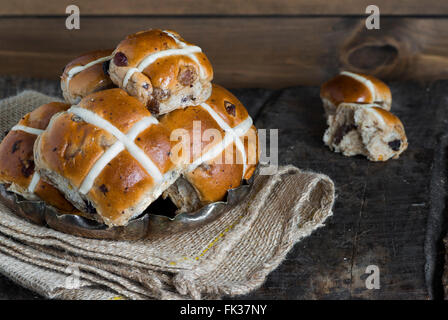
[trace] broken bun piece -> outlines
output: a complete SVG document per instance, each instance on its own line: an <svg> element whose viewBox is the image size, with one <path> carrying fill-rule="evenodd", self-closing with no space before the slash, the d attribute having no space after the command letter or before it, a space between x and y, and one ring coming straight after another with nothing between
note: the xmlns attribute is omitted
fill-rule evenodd
<svg viewBox="0 0 448 320"><path fill-rule="evenodd" d="M173 112L157 120L139 100L127 94L124 90L116 88L93 93L68 110L53 117L48 127L39 137L35 144L34 153L36 167L41 175L64 193L66 198L82 211L89 213L91 218L111 226L119 226L126 225L130 219L137 217L181 176L192 186L200 202L223 198L227 189L239 186L242 179L252 175L255 165L248 165L248 158L243 135L254 129L251 119L242 105L223 88L217 89L216 103L211 100L198 106L190 107ZM189 161L183 161L185 152L190 150L190 143L186 148L180 149L182 157L172 159L173 149L179 142L171 138L173 131L178 129L189 134L199 123L201 132L206 129L212 129L223 134L223 139L210 139L200 140L201 148L190 153ZM243 163L221 168L213 162L223 151L234 146L238 150L244 150ZM180 206L189 201L185 197L196 197L193 193L173 195L174 201ZM190 175L198 176L196 181ZM195 206L199 202L192 200Z"/></svg>
<svg viewBox="0 0 448 320"><path fill-rule="evenodd" d="M342 71L341 73L323 84L320 91L320 96L322 100L325 111L327 117L334 115L340 103L358 103L369 104L373 103L386 110L390 110L392 101L391 92L387 85L373 76L345 71Z"/></svg>
<svg viewBox="0 0 448 320"><path fill-rule="evenodd" d="M408 145L407 139L403 125L399 118L388 111L375 104L365 104L343 103L338 107L334 116L329 122L329 126L324 135L323 141L331 150L341 153L346 156L363 155L372 161L386 161L391 158L397 159L401 153L405 151Z"/></svg>
<svg viewBox="0 0 448 320"><path fill-rule="evenodd" d="M7 186L7 190L15 193L28 200L41 200L61 211L66 213L76 211L73 207L58 190L42 180L39 174L35 170L33 154L33 148L35 141L47 126L52 116L58 112L62 112L68 109L69 105L58 102L53 102L41 106L33 111L25 115L9 132L0 144L0 183Z"/></svg>
<svg viewBox="0 0 448 320"><path fill-rule="evenodd" d="M66 65L66 66L61 77L61 87L64 98L69 104L77 104L84 97L91 93L114 87L108 73L110 59L111 59L112 50L100 50L81 55Z"/></svg>
<svg viewBox="0 0 448 320"><path fill-rule="evenodd" d="M156 29L143 31L127 36L114 50L109 69L110 77L115 84L126 91L147 106L152 114L156 116L167 113L178 108L182 108L192 105L197 105L205 101L211 95L211 81L213 77L213 69L208 59L199 47L187 42L176 32Z"/></svg>

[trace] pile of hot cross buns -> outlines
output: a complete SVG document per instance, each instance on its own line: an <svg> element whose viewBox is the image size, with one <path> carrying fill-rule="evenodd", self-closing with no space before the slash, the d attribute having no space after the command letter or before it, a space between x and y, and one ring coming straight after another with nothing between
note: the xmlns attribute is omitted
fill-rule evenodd
<svg viewBox="0 0 448 320"><path fill-rule="evenodd" d="M207 204L224 199L228 190L239 186L253 175L259 156L257 132L247 111L238 99L224 88L211 83L213 76L212 66L201 48L186 41L177 32L154 29L126 36L114 50L102 50L84 54L67 64L61 77L61 87L65 102L53 102L40 106L24 116L9 132L0 145L0 182L13 192L28 200L40 200L64 213L79 214L110 226L124 226L132 219L141 215L157 199L169 199L178 208L178 212L192 212Z"/></svg>
<svg viewBox="0 0 448 320"><path fill-rule="evenodd" d="M344 71L322 85L320 94L324 108L328 126L323 138L324 143L332 150L347 156L363 155L372 161L386 161L391 158L396 159L409 146L403 125L399 118L390 112L392 101L391 92L387 84L372 76Z"/></svg>

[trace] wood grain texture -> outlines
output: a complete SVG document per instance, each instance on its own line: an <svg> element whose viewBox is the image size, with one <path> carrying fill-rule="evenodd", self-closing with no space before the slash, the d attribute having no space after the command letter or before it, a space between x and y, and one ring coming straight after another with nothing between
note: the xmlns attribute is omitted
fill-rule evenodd
<svg viewBox="0 0 448 320"><path fill-rule="evenodd" d="M432 284L426 281L432 277L427 274L428 257L425 251L430 204L431 176L435 155L441 150L440 137L447 129L448 103L445 92L448 88L448 82L429 85L421 85L414 83L391 84L394 101L392 109L403 120L410 143L409 149L398 159L383 163L372 163L361 157L348 158L331 152L322 144L322 137L325 126L317 88L293 88L282 91L279 99L264 107L256 122L258 128L279 128L280 163L292 163L298 167L328 174L335 181L337 198L333 216L324 228L320 229L295 247L281 266L271 274L263 287L244 298L257 299L425 299L434 298ZM366 276L365 271L368 265L376 265L380 268L381 290L368 290L365 285ZM445 213L439 210L439 216Z"/></svg>
<svg viewBox="0 0 448 320"><path fill-rule="evenodd" d="M277 88L298 85L319 85L341 69L346 69L370 73L387 80L432 80L448 78L448 38L443 36L448 28L448 19L406 18L381 18L381 30L366 30L364 20L356 17L282 17L255 17L251 18L233 17L212 18L202 17L90 17L82 18L80 30L66 30L64 17L27 18L0 18L0 74L11 74L54 79L58 78L65 64L80 53L101 48L112 48L128 34L141 30L156 27L177 30L188 40L201 46L210 59L215 69L215 81L227 87L254 87Z"/></svg>
<svg viewBox="0 0 448 320"><path fill-rule="evenodd" d="M337 1L315 0L216 0L196 0L192 1L176 0L130 0L126 1L112 0L81 0L17 0L15 1L5 1L0 8L0 15L64 15L66 7L71 4L78 5L83 15L335 15L365 15L365 8L373 2L366 0L341 0ZM404 0L400 1L378 0L373 3L378 6L382 14L405 15L448 15L448 2L439 0L422 1L418 0Z"/></svg>
<svg viewBox="0 0 448 320"><path fill-rule="evenodd" d="M448 234L444 240L445 251L444 258L444 262L445 262L444 266L442 282L442 286L444 294L444 299L447 300L448 300Z"/></svg>
<svg viewBox="0 0 448 320"><path fill-rule="evenodd" d="M445 146L441 141L448 129L448 96L448 80L429 84L419 84L414 82L390 83L394 100L392 109L404 123L410 146L399 159L383 163L372 163L361 157L348 158L332 152L322 144L322 138L325 126L318 87L298 87L277 91L258 89L236 89L232 90L247 107L259 128L279 128L279 158L282 164L291 163L301 168L326 173L335 181L337 196L333 217L320 229L294 247L280 267L270 274L265 284L253 293L235 299L423 299L434 298L434 282L441 286L441 275L434 275L428 265L443 262L430 260L438 257L437 253L427 251L439 249L427 245L427 239L434 231L428 222L433 210L439 223L446 212L443 207L437 207L430 199L432 194L446 194L445 187L434 185L432 177L441 175L433 161L446 161L445 156L441 159ZM34 89L52 95L60 95L57 81L5 77L0 79L0 98L17 93L24 89ZM34 297L32 293L21 289L0 276L0 298L25 298ZM367 290L365 286L365 268L371 264L379 265L380 271L381 290ZM434 242L441 238L441 234L433 234Z"/></svg>

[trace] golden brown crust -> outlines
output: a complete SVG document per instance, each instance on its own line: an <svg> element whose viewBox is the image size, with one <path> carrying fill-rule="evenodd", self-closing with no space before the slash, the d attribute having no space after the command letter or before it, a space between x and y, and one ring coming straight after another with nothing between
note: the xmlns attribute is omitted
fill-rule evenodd
<svg viewBox="0 0 448 320"><path fill-rule="evenodd" d="M51 180L50 172L68 180L70 186L79 189L90 171L99 158L118 140L109 132L85 121L80 117L70 112L66 112L53 119L49 127L40 137L35 152L39 169ZM127 150L123 150L101 170L85 196L105 222L109 225L123 225L140 210L134 206L143 201L153 189L157 187L153 178L138 160L133 158ZM120 89L111 89L91 94L83 99L76 108L88 110L107 121L125 135L138 121L151 117L150 113L143 104ZM152 124L137 136L134 142L159 169L162 175L173 168L169 155L170 148L169 131L158 124Z"/></svg>
<svg viewBox="0 0 448 320"><path fill-rule="evenodd" d="M31 193L28 189L35 171L34 165L33 148L37 135L18 130L14 130L9 132L0 145L0 182L6 184L15 184L15 190L22 190L21 195L25 196L25 193ZM52 116L67 109L69 105L58 102L53 102L48 104L43 105L27 114L19 121L19 125L41 130L46 128ZM57 189L40 179L37 184L34 190L34 195L64 213L75 212L74 208L63 196Z"/></svg>
<svg viewBox="0 0 448 320"><path fill-rule="evenodd" d="M206 102L207 104L211 106L213 110L217 112L220 117L225 120L228 125L233 128L243 121L249 116L247 110L239 100L230 92L226 89L219 85L213 84L212 87L212 94Z"/></svg>
<svg viewBox="0 0 448 320"><path fill-rule="evenodd" d="M40 179L34 191L35 194L46 203L51 206L57 209L61 213L79 214L78 212L65 198L60 191L55 188L51 185Z"/></svg>
<svg viewBox="0 0 448 320"><path fill-rule="evenodd" d="M362 83L351 77L344 75L337 75L337 76L324 83L321 88L321 97L326 99L332 102L336 106L343 102L352 103L373 103L373 98L371 93L367 87Z"/></svg>
<svg viewBox="0 0 448 320"><path fill-rule="evenodd" d="M343 74L339 74L323 84L320 92L321 98L327 100L332 104L334 109L341 103L375 103L380 104L383 109L390 110L391 104L391 93L389 87L382 81L372 76L357 73L355 74L371 82L375 91L373 93L366 84L351 76Z"/></svg>
<svg viewBox="0 0 448 320"><path fill-rule="evenodd" d="M87 99L83 99L79 104L79 107L89 110L93 112L108 121L123 132L127 132L133 125L144 117L151 115L146 108L136 99L127 94L126 92L118 88L106 90L90 94Z"/></svg>
<svg viewBox="0 0 448 320"><path fill-rule="evenodd" d="M224 152L215 158L202 164L192 171L184 174L185 177L195 189L203 203L207 203L222 200L229 189L237 187L241 184L243 176L243 167L241 155L237 149L235 143L231 143ZM191 106L185 109L176 110L163 116L160 120L170 131L181 128L187 131L189 136L193 136L193 121L200 121L202 138L207 129L216 129L222 139L209 141L201 140L201 150L203 154L209 150L213 146L220 142L225 136L225 132L207 111L202 106ZM232 128L237 126L249 116L247 111L238 99L226 89L214 84L212 94L206 102L218 115L222 119ZM249 179L252 175L258 162L258 148L256 136L256 128L252 126L248 135L256 138L250 139L243 137L240 138L245 148L247 157L247 161L252 160L247 166L244 178ZM190 156L190 163L197 159L199 156L191 143Z"/></svg>
<svg viewBox="0 0 448 320"><path fill-rule="evenodd" d="M95 181L94 185L89 193L89 197L94 204L98 212L101 212L102 218L113 223L117 223L124 217L127 210L135 205L136 200L144 196L145 192L154 185L153 179L127 151L123 151L107 165Z"/></svg>
<svg viewBox="0 0 448 320"><path fill-rule="evenodd" d="M212 95L206 103L212 111L203 106L191 106L184 109L178 109L162 116L156 124L152 124L135 137L134 144L149 158L162 174L170 175L174 172L180 174L185 172L185 176L194 187L203 203L222 200L229 189L239 186L242 180L244 166L241 162L242 157L235 143L230 143L224 152L212 159L190 170L189 165L220 142L226 133L217 119L213 117L213 111L232 129L248 119L248 113L236 97L222 87L214 86ZM81 114L77 116L69 111L54 118L47 129L39 138L35 152L38 166L44 174L49 171L68 180L71 187L79 189L97 160L118 140L108 132L84 121ZM160 183L144 167L126 147L101 170L83 199L89 201L107 225L124 225L130 219L144 210L142 199L152 199L155 188L168 181L164 177ZM144 105L121 89L110 89L89 95L82 100L77 107L91 112L107 121L125 134L137 123L144 119L150 119L150 114ZM193 139L194 130L201 130L199 136L201 148L194 148L192 140L189 145L190 157L188 163L173 163L171 151L178 142L171 135L176 129L180 129ZM241 137L248 158L258 159L256 139L246 141ZM213 129L218 138L206 140L205 135L208 129ZM246 177L251 177L256 164L247 164ZM224 154L234 155L229 164ZM248 130L256 135L256 130L253 126ZM162 187L167 188L174 180Z"/></svg>
<svg viewBox="0 0 448 320"><path fill-rule="evenodd" d="M247 165L245 174L243 179L249 180L252 176L255 171L258 164L261 152L259 145L258 137L258 133L256 128L253 124L246 136L242 138L245 148L247 156Z"/></svg>
<svg viewBox="0 0 448 320"><path fill-rule="evenodd" d="M97 50L84 53L81 55L77 57L67 64L65 68L64 69L64 75L67 75L68 71L77 66L83 66L91 62L104 57L112 55L113 49L106 49L104 50Z"/></svg>
<svg viewBox="0 0 448 320"><path fill-rule="evenodd" d="M392 97L390 89L384 82L377 78L373 76L364 74L358 74L360 75L371 81L374 85L376 89L377 101L375 101L375 103L380 102L384 102L380 104L382 108L386 110L390 110L391 105L392 101Z"/></svg>
<svg viewBox="0 0 448 320"><path fill-rule="evenodd" d="M58 113L66 110L71 106L67 104L60 102L52 102L41 106L27 114L19 121L19 125L23 125L25 126L42 130L45 130L53 116Z"/></svg>
<svg viewBox="0 0 448 320"><path fill-rule="evenodd" d="M203 152L218 142L212 142L201 139L200 143L200 147L193 148L193 138L196 134L199 138L204 136L205 131L209 129L216 129L219 134L223 137L225 132L221 129L219 127L209 113L199 106L193 106L183 109L178 109L167 114L160 118L159 120L162 125L167 128L171 135L172 133L174 138L174 131L179 129L184 130L190 140L191 148L189 154L190 158L187 162L191 163L201 155L201 151ZM201 130L196 133L193 130L195 129L195 122L196 124L196 128Z"/></svg>
<svg viewBox="0 0 448 320"><path fill-rule="evenodd" d="M148 106L153 114L159 114L161 104L167 110L174 107L168 105L175 94L183 95L172 101L188 104L190 95L194 99L201 99L202 95L207 93L213 76L213 69L208 59L203 52L196 52L192 53L197 62L187 55L177 55L161 57L149 65L141 72L136 71L126 82L126 74L133 68L137 68L146 57L171 49L183 49L170 34L159 29L146 30L128 36L118 45L113 54L110 70L112 81L118 86L124 89L130 94L136 97L143 103ZM176 32L168 31L187 45L193 45L184 40Z"/></svg>
<svg viewBox="0 0 448 320"><path fill-rule="evenodd" d="M33 147L36 137L35 135L21 131L10 131L0 145L0 183L15 183L24 189L27 189L34 172Z"/></svg>
<svg viewBox="0 0 448 320"><path fill-rule="evenodd" d="M203 204L219 201L224 199L228 190L240 186L243 168L243 164L229 164L223 163L222 155L221 155L211 161L204 163L194 170L185 175L186 178L198 193L200 199ZM226 152L233 152L229 149L233 149L234 155L236 152L234 145L233 143L226 148Z"/></svg>
<svg viewBox="0 0 448 320"><path fill-rule="evenodd" d="M389 126L398 126L403 128L404 127L400 119L389 111L385 110L380 107L372 107L383 119Z"/></svg>
<svg viewBox="0 0 448 320"><path fill-rule="evenodd" d="M67 64L61 77L61 87L65 100L72 104L78 103L80 99L94 92L114 87L113 83L110 78L108 72L108 68L104 68L103 62L97 63L69 78L69 71L76 67L86 65L89 63L108 56L111 56L113 50L109 49L110 50L100 50L86 53L76 58L68 64Z"/></svg>
<svg viewBox="0 0 448 320"><path fill-rule="evenodd" d="M70 179L72 186L79 187L87 174L93 165L109 146L113 144L116 140L113 136L105 131L83 121L72 114L68 113L64 113L54 118L47 130L39 137L38 141L39 147L37 151L41 162L46 163L48 167L62 176Z"/></svg>
<svg viewBox="0 0 448 320"><path fill-rule="evenodd" d="M152 126L137 136L135 140L135 144L143 150L147 154L152 154L151 158L154 163L162 173L166 173L174 167L174 165L171 161L170 152L173 145L175 141L170 141L170 133L167 128L162 125L158 125L156 126ZM158 152L154 154L153 150L158 150Z"/></svg>

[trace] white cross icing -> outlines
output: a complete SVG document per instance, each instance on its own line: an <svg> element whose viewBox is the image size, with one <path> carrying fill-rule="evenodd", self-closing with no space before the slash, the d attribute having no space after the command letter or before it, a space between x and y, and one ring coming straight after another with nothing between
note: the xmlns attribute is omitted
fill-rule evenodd
<svg viewBox="0 0 448 320"><path fill-rule="evenodd" d="M113 135L118 141L107 150L97 161L90 170L80 187L80 192L84 194L88 193L92 186L96 178L110 161L122 151L125 149L134 157L153 179L156 183L163 179L163 175L158 168L142 149L137 146L134 141L137 136L152 125L158 123L157 119L151 116L145 117L139 121L125 134L109 122L95 113L89 110L81 108L77 106L72 106L67 112L72 113L79 117L84 121L102 129Z"/></svg>
<svg viewBox="0 0 448 320"><path fill-rule="evenodd" d="M35 189L37 185L40 180L40 176L36 170L33 175L32 179L28 187L28 192L33 193L34 193Z"/></svg>
<svg viewBox="0 0 448 320"><path fill-rule="evenodd" d="M96 64L111 60L112 58L112 56L106 56L90 62L85 65L81 66L76 66L69 70L67 74L68 74L68 76L66 80L67 88L70 81L75 75Z"/></svg>
<svg viewBox="0 0 448 320"><path fill-rule="evenodd" d="M67 112L72 113L79 117L84 121L102 129L115 136L117 140L94 164L84 179L80 187L79 192L83 194L87 194L93 186L94 182L99 175L108 163L114 159L119 153L126 149L142 166L153 179L155 182L159 182L165 177L153 162L142 149L141 149L133 142L139 134L147 129L153 124L158 124L157 119L152 116L145 117L132 126L126 135L109 122L92 111L76 106L72 106ZM237 148L242 154L244 163L243 172L243 178L246 171L247 163L247 155L243 144L240 139L252 126L252 120L250 116L232 129L207 103L200 104L226 133L224 139L214 146L207 152L201 156L188 166L188 171L193 171L202 163L213 159L225 150L231 143L235 142Z"/></svg>
<svg viewBox="0 0 448 320"><path fill-rule="evenodd" d="M22 131L31 134L36 135L40 135L44 130L34 128L22 125L16 125L11 128L11 131ZM28 192L33 193L40 179L40 175L35 171L29 185L28 186Z"/></svg>
<svg viewBox="0 0 448 320"><path fill-rule="evenodd" d="M372 96L372 100L375 101L377 101L376 92L375 88L372 82L366 78L360 75L351 72L345 71L343 71L339 74L344 75L350 77L362 83L367 87L370 92Z"/></svg>
<svg viewBox="0 0 448 320"><path fill-rule="evenodd" d="M243 157L243 178L246 171L247 163L247 157L244 145L243 144L240 139L240 136L236 133L234 129L229 126L207 103L201 103L201 107L205 109L210 115L226 133L226 135L230 141L234 141L237 148L241 153ZM250 126L241 134L244 135L248 131L252 124L252 120L249 116L246 120L250 119L250 121L245 124ZM222 140L227 142L226 137ZM229 146L227 144L225 147ZM218 153L216 156L220 154ZM225 149L224 148L221 152Z"/></svg>
<svg viewBox="0 0 448 320"><path fill-rule="evenodd" d="M11 128L11 131L22 131L31 134L36 135L40 135L44 130L34 128L22 125L16 125Z"/></svg>
<svg viewBox="0 0 448 320"><path fill-rule="evenodd" d="M200 70L200 76L205 78L205 72L200 62L194 53L202 52L201 48L197 46L192 46L185 43L181 41L172 33L167 31L162 31L171 37L176 43L180 48L176 49L169 49L152 53L148 55L139 63L137 67L131 68L127 71L122 83L122 88L126 88L129 80L134 73L135 72L141 72L157 60L164 57L179 55L183 55L187 56L195 62L198 66Z"/></svg>

